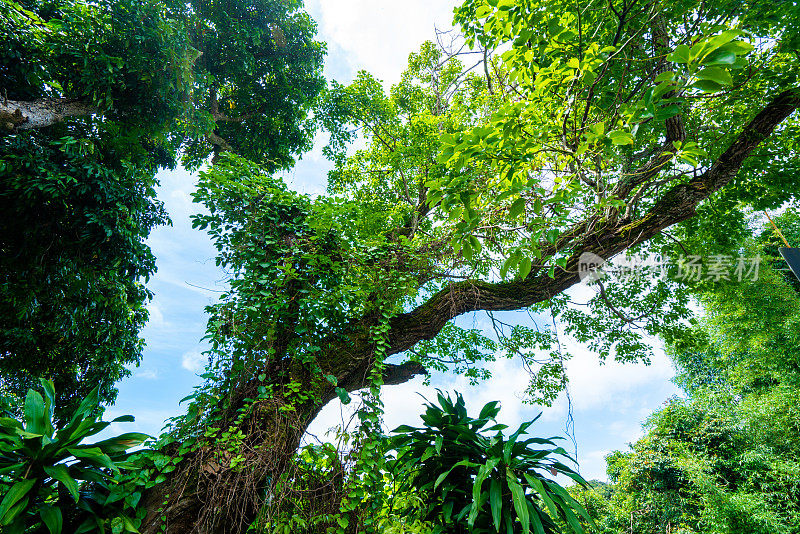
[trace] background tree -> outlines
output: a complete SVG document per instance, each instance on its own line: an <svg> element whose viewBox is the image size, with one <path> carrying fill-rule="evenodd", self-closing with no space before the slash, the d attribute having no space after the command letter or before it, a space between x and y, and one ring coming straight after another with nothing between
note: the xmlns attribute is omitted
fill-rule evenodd
<svg viewBox="0 0 800 534"><path fill-rule="evenodd" d="M66 413L98 383L102 401L111 403L117 393L113 386L141 357L143 343L138 334L148 317L145 305L151 296L143 285L156 267L145 240L153 226L169 221L160 203L155 200L156 170L174 166L180 149L187 165L198 166L215 148L235 149L273 169L290 166L294 152L306 148L310 138L304 115L323 83L320 75L323 46L313 41L314 25L298 2L222 3L106 2L4 2L0 22L0 77L2 134L0 138L0 251L0 366L4 388L21 396L38 375L53 378L59 393L58 415Z"/></svg>
<svg viewBox="0 0 800 534"><path fill-rule="evenodd" d="M705 312L703 323L697 328L691 342L678 344L671 351L679 370L677 381L687 393L687 399L675 399L648 420L646 435L627 453L615 452L609 459L609 474L614 482L613 515L619 525L632 524L635 532L661 532L666 527L704 533L769 532L797 532L798 509L797 471L800 419L793 399L797 398L800 361L797 350L799 299L796 279L775 254L776 238L769 229L758 240L771 259L763 268L758 281L746 283L723 283L706 289L701 298ZM799 236L797 212L789 211L776 220L786 235L795 241Z"/></svg>
<svg viewBox="0 0 800 534"><path fill-rule="evenodd" d="M165 127L180 113L181 101L191 82L190 46L162 3L116 2L87 5L79 2L19 4L5 1L2 18L3 45L0 75L5 107L11 117L0 140L1 251L0 344L3 385L20 395L40 376L54 379L59 396L57 417L70 412L99 383L102 401L109 402L115 397L114 382L128 373L125 366L138 362L143 347L137 333L148 317L144 305L150 296L141 282L154 271L154 259L143 242L152 227L168 220L154 193L156 168L172 163L174 146ZM40 114L25 114L21 102L30 102Z"/></svg>

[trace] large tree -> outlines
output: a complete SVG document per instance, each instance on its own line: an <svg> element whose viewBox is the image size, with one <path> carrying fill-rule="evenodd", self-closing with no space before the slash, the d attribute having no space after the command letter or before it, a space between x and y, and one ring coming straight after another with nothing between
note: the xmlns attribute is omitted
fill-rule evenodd
<svg viewBox="0 0 800 534"><path fill-rule="evenodd" d="M168 221L162 206L155 198L156 171L176 164L179 153L188 167L196 167L221 147L238 152L272 170L289 166L295 153L306 148L311 139L306 113L323 84L320 74L324 47L313 40L315 26L298 2L240 2L36 1L2 0L0 14L0 252L0 365L3 390L20 395L41 375L53 379L61 396L59 408L63 414L99 383L103 402L114 401L114 383L129 372L128 367L140 361L143 342L138 335L147 318L146 304L150 296L144 285L156 266L145 240L154 226Z"/></svg>
<svg viewBox="0 0 800 534"><path fill-rule="evenodd" d="M350 86L333 85L317 115L333 134L328 152L337 164L329 179L329 194L312 198L294 193L266 170L233 155L222 157L201 179L196 198L210 210L195 223L209 230L220 252L218 263L232 272L231 290L210 311L211 366L191 408L174 433L185 444L174 447L184 462L147 496L143 532L243 532L255 521L268 521L285 485L289 462L308 424L328 401L371 386L371 407L380 385L402 383L434 366L482 375L475 362L493 357L497 342L509 353L520 352L534 373L531 394L560 377L557 357L540 362L527 350L557 343L552 331L517 326L499 341L452 325L452 319L468 312L548 308L570 320L572 332L619 356L641 356L641 339L627 326L639 315L653 332L674 336L686 309L667 281L639 287L626 301L611 302L612 288L599 294L587 316L565 307L561 294L579 281L579 261L586 252L606 259L632 248L667 247L664 230L694 218L712 229L717 213L733 214L722 221L742 221L749 204L778 205L799 191L795 165L798 104L797 6L789 3L706 2L470 0L455 11L468 44L450 53L428 44L410 58L409 71L389 93L365 72ZM349 155L345 148L358 131L364 135L367 147ZM665 304L665 315L640 313ZM613 303L613 313L598 306Z"/></svg>

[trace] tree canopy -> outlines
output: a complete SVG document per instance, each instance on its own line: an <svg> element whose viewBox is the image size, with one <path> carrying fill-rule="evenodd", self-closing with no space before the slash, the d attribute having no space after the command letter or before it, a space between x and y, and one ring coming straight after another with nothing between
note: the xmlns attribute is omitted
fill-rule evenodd
<svg viewBox="0 0 800 534"><path fill-rule="evenodd" d="M791 46L796 10L777 20L774 12L739 3L622 3L466 2L455 13L467 43L453 50L430 43L410 56L408 72L389 90L366 72L348 86L333 83L322 99L316 116L332 137L326 152L335 162L327 195L301 196L255 165L231 155L203 173L196 197L211 213L196 217L196 225L209 230L220 252L218 262L232 273L231 289L210 311L211 367L190 411L177 425L178 435L193 436L204 426L242 429L241 456L252 468L246 478L233 469L196 482L205 500L163 489L175 503L174 525L209 529L250 524L261 498L255 488L293 453L307 425L330 399L349 400L348 392L370 388L360 427L373 436L380 413L379 388L435 369L468 373L476 380L488 376L481 362L502 353L520 356L531 373L530 400L553 399L563 383L563 355L555 332L542 324L512 326L493 314L497 338L453 325L450 320L467 312L521 310L550 313L566 323L568 331L606 356L644 360L649 355L641 331L664 336L669 341L686 339L690 285L678 279L679 264L670 266L666 277L612 283L589 303L588 312L576 308L562 293L579 281L581 257L588 253L607 259L628 250L675 255L715 242L714 252L743 234L751 207L776 207L794 198L796 174L788 172L795 158L798 59ZM173 483L183 486L210 456L204 451ZM235 494L240 505L225 518L207 514ZM356 461L365 469L374 464L368 439L358 440L367 452ZM360 134L363 149L346 149Z"/></svg>

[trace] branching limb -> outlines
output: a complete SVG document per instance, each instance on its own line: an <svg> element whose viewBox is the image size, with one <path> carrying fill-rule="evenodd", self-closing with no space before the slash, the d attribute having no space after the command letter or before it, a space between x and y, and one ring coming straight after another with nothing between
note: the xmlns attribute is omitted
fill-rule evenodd
<svg viewBox="0 0 800 534"><path fill-rule="evenodd" d="M605 258L609 258L658 234L666 228L692 217L699 204L731 181L741 167L744 160L774 129L800 106L800 88L794 88L778 95L746 126L734 141L706 172L687 182L672 187L649 211L636 221L626 224L616 221L609 221L584 236L574 248L574 253L567 261L566 269L556 269L553 279L541 273L543 265L537 265L526 279L507 282L490 282L475 280L452 283L412 311L395 317L390 323L388 354L401 353L420 341L432 339L450 319L462 314L477 310L504 311L521 309L546 300L564 291L579 281L578 268L580 255L585 252L591 252ZM587 227L588 221L577 226Z"/></svg>
<svg viewBox="0 0 800 534"><path fill-rule="evenodd" d="M100 112L97 107L79 100L69 99L42 99L30 101L17 101L3 99L0 103L0 132L7 133L51 126L70 117L91 115Z"/></svg>

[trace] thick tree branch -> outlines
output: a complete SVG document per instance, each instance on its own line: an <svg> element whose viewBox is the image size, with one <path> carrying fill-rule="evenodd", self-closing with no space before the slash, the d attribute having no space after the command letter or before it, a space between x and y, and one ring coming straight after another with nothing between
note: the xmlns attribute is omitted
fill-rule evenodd
<svg viewBox="0 0 800 534"><path fill-rule="evenodd" d="M784 120L800 106L800 87L779 94L745 127L735 140L704 174L671 189L640 219L627 224L623 221L613 221L588 233L577 244L565 270L558 268L553 279L543 273L542 265L535 266L526 280L495 283L480 281L467 281L455 283L433 295L429 300L412 311L398 316L391 321L389 335L390 345L389 354L400 353L414 346L419 341L432 339L451 318L473 311L506 311L524 308L546 300L562 292L578 282L578 264L581 253L591 252L605 258L609 258L656 235L666 228L693 216L698 205L712 194L725 186L736 175L746 157Z"/></svg>
<svg viewBox="0 0 800 534"><path fill-rule="evenodd" d="M233 149L229 142L223 138L215 131L206 134L206 139L212 144L213 148L212 164L218 162L220 157L223 152L233 152Z"/></svg>
<svg viewBox="0 0 800 534"><path fill-rule="evenodd" d="M405 362L399 365L387 364L384 370L383 377L384 385L396 385L404 383L419 375L427 375L428 371L420 364L416 362Z"/></svg>
<svg viewBox="0 0 800 534"><path fill-rule="evenodd" d="M42 99L31 101L17 101L1 99L0 104L0 131L6 133L50 126L70 117L90 115L99 111L96 107L81 101L66 99Z"/></svg>

